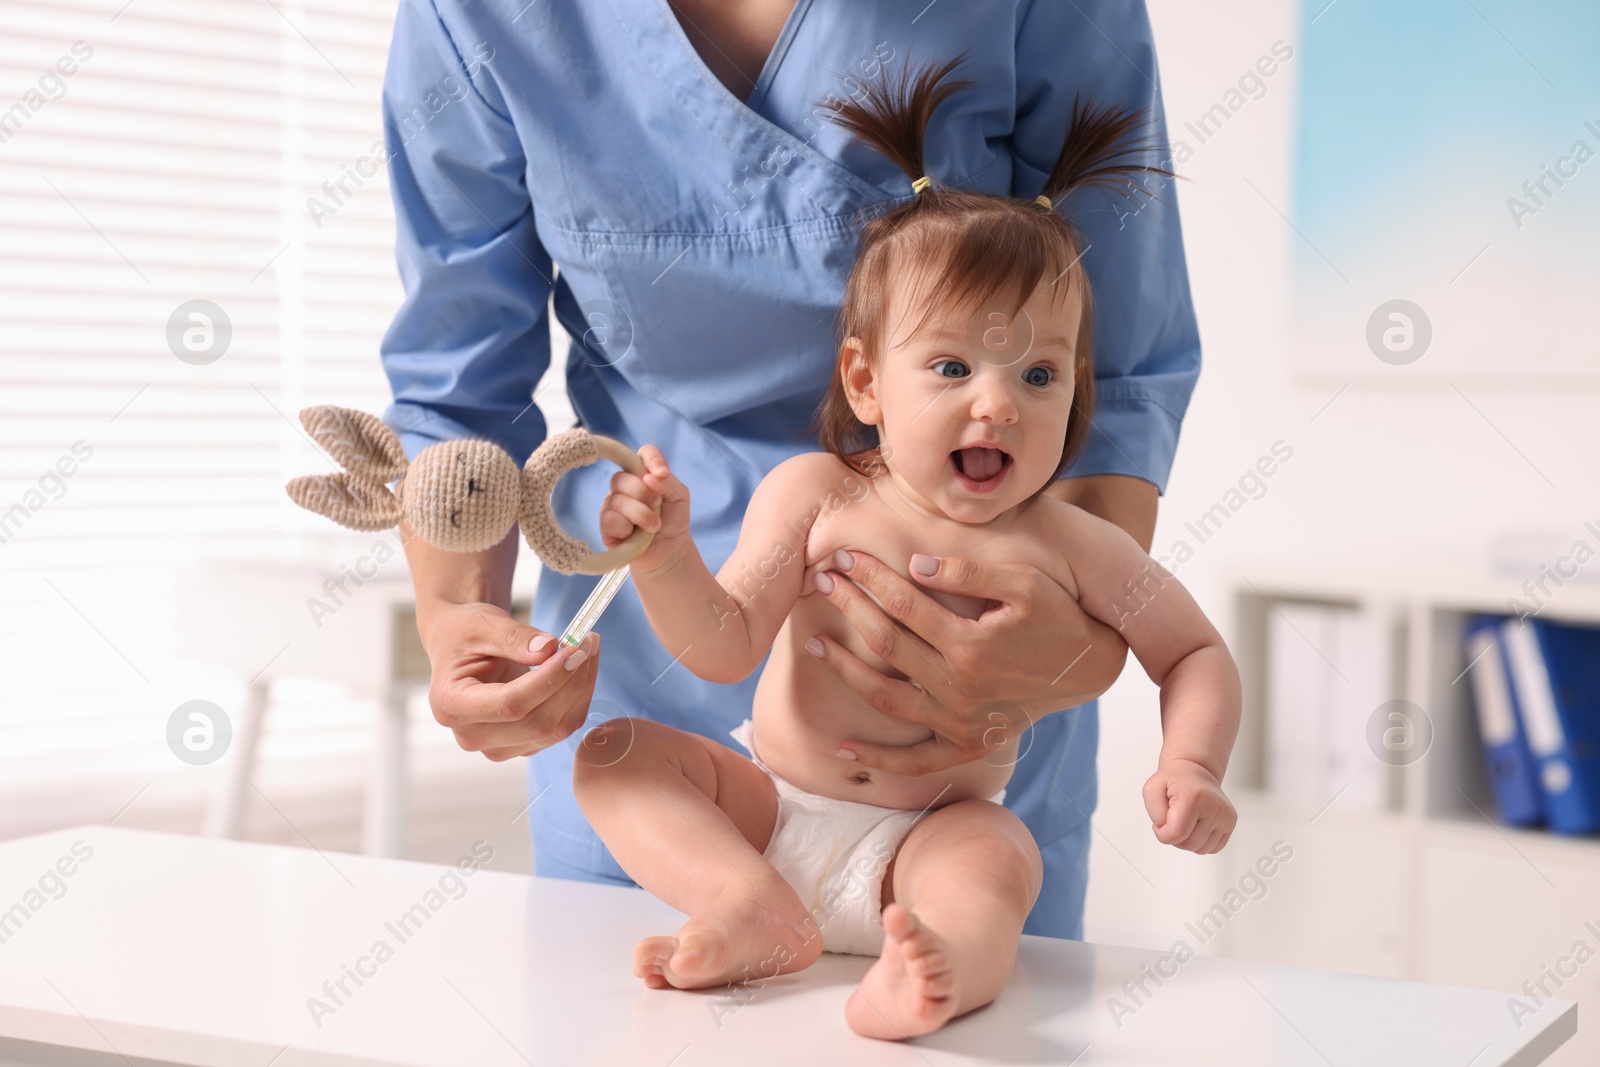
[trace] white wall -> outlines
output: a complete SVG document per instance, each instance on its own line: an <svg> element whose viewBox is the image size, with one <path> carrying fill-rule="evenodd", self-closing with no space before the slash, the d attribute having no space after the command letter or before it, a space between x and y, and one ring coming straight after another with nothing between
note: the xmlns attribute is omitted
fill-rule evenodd
<svg viewBox="0 0 1600 1067"><path fill-rule="evenodd" d="M1600 478L1592 459L1596 389L1576 383L1559 389L1519 386L1516 353L1506 353L1506 376L1499 382L1449 378L1447 348L1429 351L1429 379L1394 366L1375 378L1309 380L1290 376L1289 254L1299 238L1274 208L1291 215L1291 152L1297 65L1303 54L1295 5L1277 0L1149 0L1172 135L1215 103L1280 38L1296 54L1180 170L1177 194L1204 352L1204 368L1187 416L1167 494L1162 498L1152 553L1159 558L1187 535L1183 524L1205 512L1280 438L1294 453L1267 482L1266 494L1246 504L1176 572L1227 636L1233 636L1228 570L1260 564L1306 568L1435 568L1441 560L1471 575L1485 571L1495 537L1534 528L1565 549L1587 520L1600 519ZM1154 767L1160 740L1157 692L1130 657L1128 670L1102 702L1101 794L1092 857L1085 935L1090 939L1169 948L1185 922L1210 904L1216 874L1231 882L1257 857L1232 847L1203 859L1155 842L1138 791Z"/></svg>

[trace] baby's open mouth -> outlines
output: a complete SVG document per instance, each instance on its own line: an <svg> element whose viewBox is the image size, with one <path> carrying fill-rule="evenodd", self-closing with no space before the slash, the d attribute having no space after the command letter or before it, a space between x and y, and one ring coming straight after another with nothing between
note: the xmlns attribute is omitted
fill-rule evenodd
<svg viewBox="0 0 1600 1067"><path fill-rule="evenodd" d="M999 449L987 448L969 448L951 451L951 459L959 474L979 488L988 488L993 483L997 483L999 477L1011 462L1011 456Z"/></svg>

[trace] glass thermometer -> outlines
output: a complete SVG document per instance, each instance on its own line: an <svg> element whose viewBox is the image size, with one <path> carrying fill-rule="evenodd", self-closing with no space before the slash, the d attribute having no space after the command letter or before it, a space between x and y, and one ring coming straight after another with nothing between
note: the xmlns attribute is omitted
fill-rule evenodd
<svg viewBox="0 0 1600 1067"><path fill-rule="evenodd" d="M630 572L627 564L606 574L588 597L575 616L560 639L560 645L577 646L582 642L628 577Z"/></svg>

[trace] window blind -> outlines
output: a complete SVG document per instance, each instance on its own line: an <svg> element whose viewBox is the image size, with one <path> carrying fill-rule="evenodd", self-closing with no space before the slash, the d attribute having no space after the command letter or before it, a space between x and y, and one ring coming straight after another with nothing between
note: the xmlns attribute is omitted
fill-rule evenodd
<svg viewBox="0 0 1600 1067"><path fill-rule="evenodd" d="M350 0L0 0L0 603L0 807L33 784L145 779L179 769L164 740L171 710L189 699L238 700L226 677L208 681L173 653L173 578L178 569L210 556L279 557L302 551L307 540L339 537L327 521L289 506L282 486L293 476L331 469L298 428L297 412L309 403L334 403L379 413L390 399L377 345L401 298L393 254L392 208L381 156L380 90L391 30L391 6ZM279 746L299 728L305 752L369 745L370 707L275 708L268 723ZM247 635L246 604L217 614ZM446 730L419 731L417 741L454 745Z"/></svg>

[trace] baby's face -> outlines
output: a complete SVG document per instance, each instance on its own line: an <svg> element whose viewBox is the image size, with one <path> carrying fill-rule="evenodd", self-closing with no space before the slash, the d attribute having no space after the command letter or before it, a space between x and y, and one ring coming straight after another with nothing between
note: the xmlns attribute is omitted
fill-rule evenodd
<svg viewBox="0 0 1600 1067"><path fill-rule="evenodd" d="M858 371L852 380L852 405L862 423L876 426L890 457L890 475L905 498L927 510L964 524L984 525L1029 497L1049 480L1059 461L1071 412L1081 300L1076 293L1052 299L1051 278L1045 277L1013 318L1001 302L976 313L935 309L916 336L909 336L923 310L908 307L905 279L897 278L884 329L886 349L875 371ZM962 451L965 447L982 443L999 451Z"/></svg>

